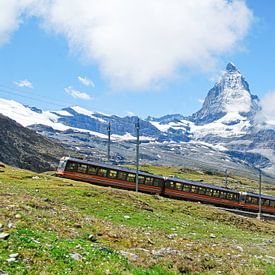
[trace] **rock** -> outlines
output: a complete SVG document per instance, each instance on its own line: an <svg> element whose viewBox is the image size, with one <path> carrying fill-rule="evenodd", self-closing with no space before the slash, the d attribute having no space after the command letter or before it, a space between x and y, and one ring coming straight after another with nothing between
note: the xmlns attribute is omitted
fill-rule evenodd
<svg viewBox="0 0 275 275"><path fill-rule="evenodd" d="M16 261L16 258L10 258L6 260L8 261L6 262L11 263Z"/></svg>
<svg viewBox="0 0 275 275"><path fill-rule="evenodd" d="M71 253L70 256L72 258L75 260L79 261L82 260L83 257L78 253Z"/></svg>
<svg viewBox="0 0 275 275"><path fill-rule="evenodd" d="M154 242L150 239L148 239L148 243L152 245L154 245Z"/></svg>
<svg viewBox="0 0 275 275"><path fill-rule="evenodd" d="M214 234L210 234L210 238L216 238L216 235Z"/></svg>
<svg viewBox="0 0 275 275"><path fill-rule="evenodd" d="M136 258L140 257L136 254L125 251L120 251L120 252L123 256L127 256L129 260L134 260L134 261L138 259Z"/></svg>
<svg viewBox="0 0 275 275"><path fill-rule="evenodd" d="M95 236L91 234L90 234L88 238L89 240L93 242L97 242L97 240Z"/></svg>
<svg viewBox="0 0 275 275"><path fill-rule="evenodd" d="M21 214L16 214L15 217L17 219L21 219L22 215L21 217Z"/></svg>
<svg viewBox="0 0 275 275"><path fill-rule="evenodd" d="M9 238L10 234L8 233L3 232L5 233L0 233L0 240L3 239L5 240Z"/></svg>
<svg viewBox="0 0 275 275"><path fill-rule="evenodd" d="M10 254L9 257L12 258L17 258L19 255L19 253L12 253L14 254Z"/></svg>
<svg viewBox="0 0 275 275"><path fill-rule="evenodd" d="M9 222L7 225L7 226L9 229L13 228L14 224L13 226L13 223Z"/></svg>
<svg viewBox="0 0 275 275"><path fill-rule="evenodd" d="M242 247L240 246L236 246L236 249L240 251L241 252L243 252L244 251Z"/></svg>
<svg viewBox="0 0 275 275"><path fill-rule="evenodd" d="M33 176L32 179L37 180L41 178L37 176Z"/></svg>
<svg viewBox="0 0 275 275"><path fill-rule="evenodd" d="M173 239L179 235L176 233L173 234L171 234L167 235L168 240L169 239Z"/></svg>
<svg viewBox="0 0 275 275"><path fill-rule="evenodd" d="M0 229L4 228L3 227L3 224L0 223Z"/></svg>
<svg viewBox="0 0 275 275"><path fill-rule="evenodd" d="M123 217L126 219L130 219L130 216L126 215Z"/></svg>

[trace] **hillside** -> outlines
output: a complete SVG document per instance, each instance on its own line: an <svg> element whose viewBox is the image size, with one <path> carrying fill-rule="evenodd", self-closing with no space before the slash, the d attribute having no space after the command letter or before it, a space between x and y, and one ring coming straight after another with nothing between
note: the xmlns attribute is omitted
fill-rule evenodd
<svg viewBox="0 0 275 275"><path fill-rule="evenodd" d="M275 222L260 221L250 218L241 217L205 205L109 188L53 177L46 174L36 174L29 171L6 167L0 174L0 230L8 234L4 239L0 239L0 273L9 274L172 274L200 272L202 274L275 274L275 245Z"/></svg>
<svg viewBox="0 0 275 275"><path fill-rule="evenodd" d="M63 155L67 155L68 151L57 142L44 137L29 129L24 127L7 117L0 114L0 148L1 146L0 155L0 161L18 167L40 172L41 171L51 170L56 168L59 160Z"/></svg>

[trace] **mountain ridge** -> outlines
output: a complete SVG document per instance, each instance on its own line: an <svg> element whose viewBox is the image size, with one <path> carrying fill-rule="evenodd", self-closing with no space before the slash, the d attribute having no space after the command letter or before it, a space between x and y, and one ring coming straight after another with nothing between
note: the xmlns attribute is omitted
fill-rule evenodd
<svg viewBox="0 0 275 275"><path fill-rule="evenodd" d="M268 126L262 127L257 124L256 117L261 109L259 98L251 93L248 82L233 63L228 63L225 70L212 89L210 89L200 110L189 117L178 114L170 114L157 118L149 117L140 120L140 139L142 143L150 143L152 148L157 144L164 148L166 144L171 144L176 148L178 144L185 147L191 140L203 147L205 143L216 148L217 152L240 152L233 155L249 165L256 165L275 176L275 166L274 147L271 141L275 136L275 129L268 131ZM18 122L44 135L58 139L65 143L69 142L72 149L79 147L73 145L86 139L86 145L81 143L85 151L89 140L102 139L101 148L108 137L107 127L111 122L111 136L112 142L135 142L136 138L135 124L138 116L127 116L123 117L90 111L78 106L67 107L59 111L43 111L35 107L25 106L15 101L0 99L0 111ZM126 159L128 154L125 150L130 150L128 144L117 151L119 158ZM151 156L144 154L148 160L159 161L158 154L150 152ZM194 150L200 150L196 145Z"/></svg>

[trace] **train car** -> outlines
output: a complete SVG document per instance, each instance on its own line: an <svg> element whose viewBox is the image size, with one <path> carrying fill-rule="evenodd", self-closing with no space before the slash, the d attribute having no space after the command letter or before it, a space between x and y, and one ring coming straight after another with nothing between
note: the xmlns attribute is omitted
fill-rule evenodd
<svg viewBox="0 0 275 275"><path fill-rule="evenodd" d="M120 167L112 165L105 164L76 159L67 157L61 159L57 171L57 175L63 177L84 181L107 186L111 186L131 190L135 190L136 186L136 170L124 167ZM161 194L164 186L164 177L155 175L148 173L143 172L139 172L139 181L138 190L146 193L157 194Z"/></svg>
<svg viewBox="0 0 275 275"><path fill-rule="evenodd" d="M234 207L235 208L239 208L243 205L240 200L240 192L230 189L220 187L199 182L193 181L184 180L176 178L168 178L166 181L164 195L171 197L203 202L217 205Z"/></svg>
<svg viewBox="0 0 275 275"><path fill-rule="evenodd" d="M260 211L259 210L259 194L247 193L245 195L243 208L246 210L250 210L256 212ZM262 212L271 213L275 214L275 198L271 196L265 195L261 195L261 210Z"/></svg>
<svg viewBox="0 0 275 275"><path fill-rule="evenodd" d="M161 195L177 199L183 199L202 202L222 206L258 212L259 208L259 197L257 194L240 192L232 189L220 187L199 182L180 179L172 177L164 177L140 171L139 174L139 181L138 190L142 192ZM128 168L88 161L67 157L63 157L60 161L57 171L58 176L107 186L111 186L129 190L135 190L136 186L136 170ZM261 195L261 207L263 212L275 214L275 197L265 195Z"/></svg>

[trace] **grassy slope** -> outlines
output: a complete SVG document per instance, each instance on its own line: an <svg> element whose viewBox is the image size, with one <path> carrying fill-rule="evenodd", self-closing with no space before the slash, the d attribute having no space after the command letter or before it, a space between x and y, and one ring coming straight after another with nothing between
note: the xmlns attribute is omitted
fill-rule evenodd
<svg viewBox="0 0 275 275"><path fill-rule="evenodd" d="M37 174L27 171L8 167L0 175L0 223L4 225L4 231L9 232L11 236L6 240L0 240L0 270L13 274L50 274L172 274L180 272L200 272L208 274L224 273L237 274L275 274L275 262L275 226L274 222L266 222L248 218L244 218L201 204L175 200L110 188L101 187L69 180L52 177L45 174ZM9 254L19 252L19 257L15 263L7 263ZM71 257L71 253L78 253L81 260L76 260ZM96 242L89 240L90 233L94 235ZM12 229L7 227L7 223L13 223Z"/></svg>

